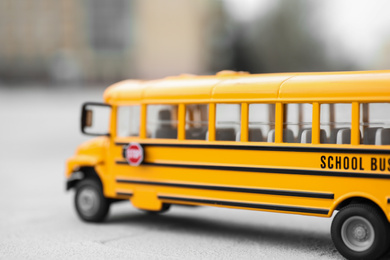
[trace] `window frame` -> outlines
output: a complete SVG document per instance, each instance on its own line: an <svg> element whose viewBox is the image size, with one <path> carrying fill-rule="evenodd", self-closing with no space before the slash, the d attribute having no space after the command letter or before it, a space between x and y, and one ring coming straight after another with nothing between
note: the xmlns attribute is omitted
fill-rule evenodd
<svg viewBox="0 0 390 260"><path fill-rule="evenodd" d="M341 100L336 102L327 101L313 102L302 101L300 102L263 102L259 101L243 102L210 102L166 103L138 103L122 104L114 106L112 118L114 122L111 126L110 132L113 133L112 136L123 138L156 139L147 136L147 110L148 106L159 105L177 106L177 138L173 139L165 138L160 139L187 141L216 141L216 126L217 119L216 112L218 104L239 105L240 109L240 140L231 142L246 142L254 143L259 141L249 141L249 108L251 104L258 104L275 105L275 111L274 127L275 131L275 142L269 142L263 141L260 143L284 143L283 138L285 110L285 105L290 104L312 104L312 138L310 144L323 145L320 141L321 119L321 104L347 104L351 105L351 140L350 145L361 145L360 128L360 120L361 104L382 103L388 103L384 101L367 101L363 102L353 101L354 102ZM208 105L208 139L204 140L193 140L185 138L186 116L186 106L195 104ZM118 114L119 108L126 106L140 106L139 136L120 136L117 134L118 120ZM297 145L301 143L293 143Z"/></svg>
<svg viewBox="0 0 390 260"><path fill-rule="evenodd" d="M187 139L186 136L186 130L187 122L186 118L187 114L187 106L194 105L203 105L207 106L207 132L209 132L210 126L209 124L210 120L210 103L209 103L203 102L205 103L187 103L179 104L179 115L178 119L180 128L179 127L179 132L180 136L179 140L187 140L204 141L208 141L207 138L203 139Z"/></svg>
<svg viewBox="0 0 390 260"><path fill-rule="evenodd" d="M242 119L246 119L245 124L242 120L242 126L246 124L246 128L242 127L241 132L241 141L243 142L256 143L254 142L265 143L275 143L275 141L271 142L267 142L268 134L269 132L265 134L264 139L265 137L265 141L250 141L249 139L249 135L250 125L249 127L250 122L249 121L250 105L254 105L258 104L265 105L273 105L274 109L273 114L274 114L273 121L273 126L272 130L275 130L275 140L276 138L276 102L247 102L249 103L244 103L242 104L246 106L244 113L242 113ZM271 121L269 121L269 125L271 125ZM242 133L244 133L244 137Z"/></svg>
<svg viewBox="0 0 390 260"><path fill-rule="evenodd" d="M181 112L179 112L183 109L181 108L183 104L175 103L148 103L143 105L141 108L141 118L143 126L142 127L142 137L140 137L144 139L157 140L181 140L179 137L180 123L181 125L182 120L180 120ZM162 138L150 137L154 135L149 136L148 138L148 107L153 106L176 106L177 108L177 125L176 132L177 130L176 138ZM170 120L173 121L175 120Z"/></svg>
<svg viewBox="0 0 390 260"><path fill-rule="evenodd" d="M316 126L316 131L318 134L318 136L316 136L316 143L314 144L326 145L330 143L320 143L319 137L320 133L321 119L320 114L321 116L321 105L326 104L346 104L350 105L351 109L350 128L351 132L350 143L348 144L330 144L333 145L341 146L350 145L360 145L360 131L359 133L360 125L360 103L362 102L341 100L336 102L334 101L327 101L317 102L318 104L318 111L315 112L318 114L318 123L317 121L317 117L316 119L314 123L314 108L313 106L313 123L317 124L314 126L313 124L313 130ZM337 112L336 110L335 113Z"/></svg>
<svg viewBox="0 0 390 260"><path fill-rule="evenodd" d="M282 104L283 112L283 123L282 127L283 131L282 140L283 143L296 144L312 144L313 142L313 122L314 122L313 118L314 112L313 113L314 107L313 102L286 102ZM284 131L287 129L292 129L287 127L289 127L287 108L288 105L298 105L298 120L297 124L291 124L293 125L297 125L299 130L297 133L297 136L294 136L294 142L287 142L283 141L284 135ZM304 129L299 125L304 124L305 124L305 120L299 120L300 116L299 113L301 112L300 109L300 105L306 105L311 105L310 130L311 128L312 133L312 137L309 143L305 143L299 142L297 141L301 138L300 135L300 131ZM303 113L304 109L302 112L302 116L304 114Z"/></svg>
<svg viewBox="0 0 390 260"><path fill-rule="evenodd" d="M244 103L238 102L218 102L214 103L214 112L213 110L214 116L213 128L214 134L213 132L214 138L213 142L214 141L221 142L225 141L226 142L242 142L242 136L243 124L242 119L243 119L242 115L243 113L242 104ZM217 140L217 132L216 134L217 128L217 105L238 105L240 110L239 117L240 115L240 118L238 122L240 123L239 130L238 130L240 133L240 140L237 141L236 138L233 140ZM209 126L209 139L207 140L211 141L210 138L210 124ZM211 114L210 114L209 115L209 124L211 123L210 120L210 118ZM209 113L210 113L210 108L209 106Z"/></svg>
<svg viewBox="0 0 390 260"><path fill-rule="evenodd" d="M115 136L119 138L140 138L142 134L141 129L142 131L142 105L138 103L139 104L136 103L132 104L122 104L115 106L115 116L114 114L115 120L115 125L114 123L115 129ZM138 118L139 120L139 124L138 135L136 136L122 136L118 135L119 116L119 108L124 107L130 107L132 106L139 106L139 114Z"/></svg>

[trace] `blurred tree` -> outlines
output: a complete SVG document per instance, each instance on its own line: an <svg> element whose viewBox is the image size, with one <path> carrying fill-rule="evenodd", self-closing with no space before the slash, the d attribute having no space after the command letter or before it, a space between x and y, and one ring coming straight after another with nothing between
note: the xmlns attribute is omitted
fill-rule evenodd
<svg viewBox="0 0 390 260"><path fill-rule="evenodd" d="M205 27L209 36L207 40L209 48L208 59L207 61L208 65L207 71L213 74L219 71L229 69L234 69L233 66L234 62L233 59L235 56L234 42L237 37L236 34L238 25L227 13L224 6L220 4L221 2L213 1L214 11L214 15L211 17L211 21L207 21L207 26Z"/></svg>
<svg viewBox="0 0 390 260"><path fill-rule="evenodd" d="M341 70L350 70L352 67L349 62L344 59L334 61L327 57L325 45L321 41L321 27L319 19L316 19L316 13L321 6L313 3L302 0L279 0L279 4L268 13L250 24L243 24L239 26L233 42L233 52L234 54L233 63L228 66L232 67L236 70L242 70L249 71L253 73L268 72L318 71Z"/></svg>

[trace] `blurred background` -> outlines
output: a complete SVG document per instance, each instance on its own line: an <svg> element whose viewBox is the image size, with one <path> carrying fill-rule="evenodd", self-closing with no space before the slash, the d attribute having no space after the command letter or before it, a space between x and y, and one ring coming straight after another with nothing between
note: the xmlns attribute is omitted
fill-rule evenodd
<svg viewBox="0 0 390 260"><path fill-rule="evenodd" d="M388 13L390 2L385 0L331 0L325 1L303 0L171 0L167 1L159 0L148 1L136 0L0 0L0 79L3 83L36 82L52 84L107 84L129 78L151 79L184 73L201 74L211 74L223 69L242 70L254 73L302 71L368 70L390 68L390 17Z"/></svg>
<svg viewBox="0 0 390 260"><path fill-rule="evenodd" d="M329 233L330 219L205 207L192 209L174 208L164 216L149 216L125 203L112 207L112 213L106 222L98 225L82 223L76 216L72 201L72 192L65 193L65 160L71 156L78 145L91 137L81 135L79 125L81 104L86 101L102 101L102 93L109 84L128 78L153 79L185 73L198 74L210 74L227 69L248 71L252 73L390 69L390 1L386 0L305 0L52 0L0 0L0 259L112 259L203 259L342 259L333 246Z"/></svg>

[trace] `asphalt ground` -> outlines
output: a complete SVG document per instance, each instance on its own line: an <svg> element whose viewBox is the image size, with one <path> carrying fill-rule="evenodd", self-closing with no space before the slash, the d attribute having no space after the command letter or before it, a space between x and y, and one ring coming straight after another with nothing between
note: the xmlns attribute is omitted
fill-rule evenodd
<svg viewBox="0 0 390 260"><path fill-rule="evenodd" d="M12 87L0 87L0 259L195 259L343 259L334 247L330 235L330 225L332 219L283 214L209 207L187 207L173 206L170 211L161 215L151 215L136 209L127 201L113 205L107 221L100 224L85 223L78 219L73 206L73 192L65 192L65 160L74 153L76 146L89 138L79 132L80 107L83 101L102 101L103 88L95 88L22 86L18 88Z"/></svg>

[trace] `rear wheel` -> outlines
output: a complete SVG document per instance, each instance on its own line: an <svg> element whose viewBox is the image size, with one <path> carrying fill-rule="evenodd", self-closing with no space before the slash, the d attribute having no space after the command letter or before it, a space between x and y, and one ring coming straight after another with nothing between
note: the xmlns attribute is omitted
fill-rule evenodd
<svg viewBox="0 0 390 260"><path fill-rule="evenodd" d="M354 204L341 209L332 222L331 231L332 239L336 247L341 254L348 259L376 259L383 255L388 247L389 241L389 225L382 212L372 206L361 204Z"/></svg>
<svg viewBox="0 0 390 260"><path fill-rule="evenodd" d="M75 207L79 217L83 220L89 222L99 222L103 221L106 217L109 211L110 204L110 200L104 197L101 186L98 182L90 179L86 179L79 182L76 187L76 191L74 203L75 203Z"/></svg>

